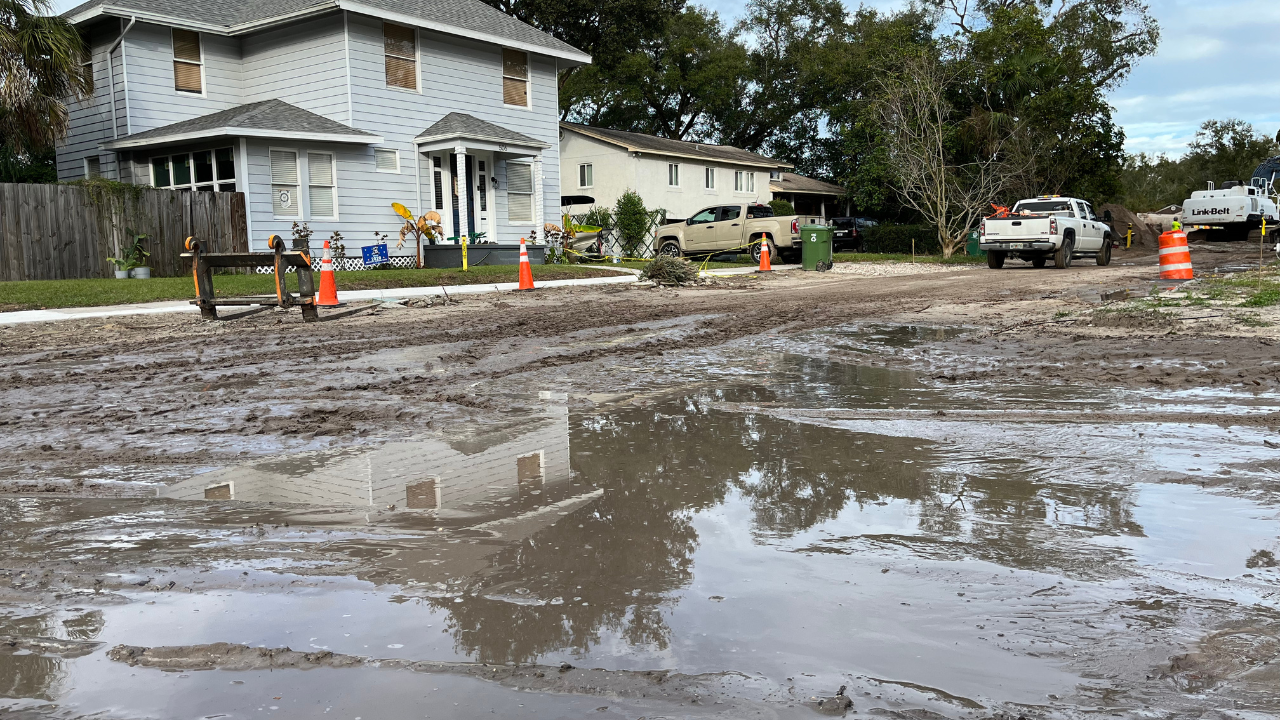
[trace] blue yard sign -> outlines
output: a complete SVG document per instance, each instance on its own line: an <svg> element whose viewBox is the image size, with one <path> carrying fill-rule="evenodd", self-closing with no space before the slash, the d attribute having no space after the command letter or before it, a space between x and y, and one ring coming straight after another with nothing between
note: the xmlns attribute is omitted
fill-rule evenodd
<svg viewBox="0 0 1280 720"><path fill-rule="evenodd" d="M387 244L378 244L376 245L362 247L363 259L364 266L373 266L389 263L388 248Z"/></svg>

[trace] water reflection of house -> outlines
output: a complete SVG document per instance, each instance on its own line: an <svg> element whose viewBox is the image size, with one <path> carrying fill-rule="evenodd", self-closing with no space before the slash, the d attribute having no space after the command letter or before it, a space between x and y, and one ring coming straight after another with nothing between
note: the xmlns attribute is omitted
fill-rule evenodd
<svg viewBox="0 0 1280 720"><path fill-rule="evenodd" d="M162 496L183 500L226 500L340 506L358 506L437 511L482 517L493 514L498 506L518 508L551 504L571 496L567 408L557 407L518 427L462 440L425 440L386 444L372 449L358 448L311 452L220 469L193 477L161 491Z"/></svg>

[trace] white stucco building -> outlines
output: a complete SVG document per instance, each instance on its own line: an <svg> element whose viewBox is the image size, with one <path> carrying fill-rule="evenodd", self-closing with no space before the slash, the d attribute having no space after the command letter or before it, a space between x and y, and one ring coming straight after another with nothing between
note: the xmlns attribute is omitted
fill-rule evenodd
<svg viewBox="0 0 1280 720"><path fill-rule="evenodd" d="M642 197L647 208L667 210L668 219L684 219L709 206L748 202L766 203L773 199L769 180L780 178L784 170L792 168L787 163L734 147L682 141L562 122L560 126L560 155L561 193L565 196L579 195L592 197L597 205L613 207L620 196L628 190L634 190Z"/></svg>

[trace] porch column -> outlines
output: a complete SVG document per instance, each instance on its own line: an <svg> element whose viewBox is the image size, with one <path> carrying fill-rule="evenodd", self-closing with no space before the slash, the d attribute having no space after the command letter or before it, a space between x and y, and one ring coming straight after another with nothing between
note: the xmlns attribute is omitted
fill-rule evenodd
<svg viewBox="0 0 1280 720"><path fill-rule="evenodd" d="M534 158L532 167L533 181L533 197L534 201L533 216L535 231L541 239L543 234L545 205L545 198L543 194L543 171L542 156L540 152Z"/></svg>
<svg viewBox="0 0 1280 720"><path fill-rule="evenodd" d="M466 233L468 212L467 191L470 180L467 173L466 152L466 146L455 146L454 151L456 162L456 177L454 182L456 209L456 222L451 236L460 237Z"/></svg>

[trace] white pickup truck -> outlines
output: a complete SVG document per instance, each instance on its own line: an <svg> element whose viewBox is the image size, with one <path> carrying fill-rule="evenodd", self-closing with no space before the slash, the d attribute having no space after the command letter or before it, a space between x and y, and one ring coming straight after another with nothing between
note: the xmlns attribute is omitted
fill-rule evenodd
<svg viewBox="0 0 1280 720"><path fill-rule="evenodd" d="M1031 262L1034 267L1044 267L1051 257L1056 268L1068 268L1075 257L1094 257L1099 266L1110 264L1112 240L1110 227L1095 214L1089 203L1079 199L1056 196L1042 196L1019 201L1008 214L989 217L983 220L980 229L980 248L986 252L990 269L1001 269L1009 256Z"/></svg>

